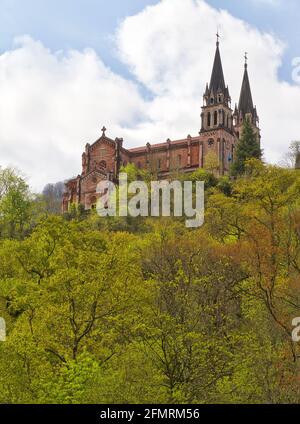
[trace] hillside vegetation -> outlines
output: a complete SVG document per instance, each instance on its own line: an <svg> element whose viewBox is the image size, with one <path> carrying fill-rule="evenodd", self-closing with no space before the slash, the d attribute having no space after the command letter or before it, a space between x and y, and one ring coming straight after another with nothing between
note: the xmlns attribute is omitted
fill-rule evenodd
<svg viewBox="0 0 300 424"><path fill-rule="evenodd" d="M31 196L24 180L11 170L2 170L0 180L0 314L7 322L7 340L0 343L0 403L292 403L300 401L299 345L291 341L292 319L300 315L300 172L264 165L256 159L247 163L245 176L234 180L224 178L218 179L203 171L193 174L191 180L206 179L205 225L197 229L187 229L182 218L99 218L96 213L84 214L75 207L65 217L49 213L42 196Z"/></svg>

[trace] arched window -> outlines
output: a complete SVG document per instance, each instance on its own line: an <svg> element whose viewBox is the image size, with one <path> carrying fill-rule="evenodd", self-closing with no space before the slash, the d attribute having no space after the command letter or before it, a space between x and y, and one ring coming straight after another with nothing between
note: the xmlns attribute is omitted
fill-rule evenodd
<svg viewBox="0 0 300 424"><path fill-rule="evenodd" d="M216 110L214 113L214 125L216 126L218 123L218 113Z"/></svg>
<svg viewBox="0 0 300 424"><path fill-rule="evenodd" d="M214 99L213 96L210 100L210 103L213 104L214 103Z"/></svg>
<svg viewBox="0 0 300 424"><path fill-rule="evenodd" d="M211 125L211 114L212 113L208 112L207 117L207 126L210 127Z"/></svg>

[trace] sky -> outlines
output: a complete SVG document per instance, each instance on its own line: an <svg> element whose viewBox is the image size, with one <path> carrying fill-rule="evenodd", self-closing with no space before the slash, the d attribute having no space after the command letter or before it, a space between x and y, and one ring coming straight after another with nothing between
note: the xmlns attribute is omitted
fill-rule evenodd
<svg viewBox="0 0 300 424"><path fill-rule="evenodd" d="M197 134L200 127L200 111L205 83L209 81L215 47L215 34L218 28L221 35L221 52L225 76L234 103L238 101L242 77L244 51L249 52L249 72L253 97L260 116L262 139L266 162L278 163L288 148L289 142L300 137L300 126L298 115L300 108L300 80L295 78L295 67L300 56L300 26L298 22L300 4L297 0L26 0L0 0L0 166L15 166L26 175L33 190L40 191L46 183L68 179L80 173L82 152L86 143L96 141L104 124L108 129L107 135L113 138L123 136L125 147L131 147L175 139Z"/></svg>

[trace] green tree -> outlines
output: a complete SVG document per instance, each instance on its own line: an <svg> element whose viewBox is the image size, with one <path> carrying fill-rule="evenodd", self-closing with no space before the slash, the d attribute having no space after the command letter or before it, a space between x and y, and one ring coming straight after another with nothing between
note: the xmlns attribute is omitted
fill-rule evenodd
<svg viewBox="0 0 300 424"><path fill-rule="evenodd" d="M207 186L205 225L197 229L187 229L182 221L169 218L146 219L147 228L112 217L100 220L96 213L80 216L74 206L74 214L67 219L53 215L42 218L38 212L32 219L32 204L23 219L25 227L31 229L20 236L18 223L14 238L9 237L9 218L2 228L7 232L0 242L0 314L7 322L7 341L0 344L0 403L300 403L299 372L300 344L291 341L292 319L300 314L300 278L300 175L294 170L265 165L262 161L252 158L246 161L243 178L229 180L225 178L218 179L208 172L200 169L189 175L191 181L205 180ZM0 199L12 199L8 194L23 186L14 173L7 172L0 185ZM135 179L139 170L129 166L129 180Z"/></svg>
<svg viewBox="0 0 300 424"><path fill-rule="evenodd" d="M259 145L257 141L257 138L250 121L248 117L244 122L243 126L242 131L241 139L239 140L235 154L234 162L232 166L231 173L235 176L239 175L243 175L245 171L245 165L246 161L252 158L260 159L262 155L262 152Z"/></svg>
<svg viewBox="0 0 300 424"><path fill-rule="evenodd" d="M210 153L209 151L205 157L204 169L213 174L215 174L219 169L219 161L216 153L211 151Z"/></svg>
<svg viewBox="0 0 300 424"><path fill-rule="evenodd" d="M30 220L31 202L31 197L27 183L21 175L15 170L11 168L0 169L0 226L1 236L4 237L14 238L23 236L25 227Z"/></svg>

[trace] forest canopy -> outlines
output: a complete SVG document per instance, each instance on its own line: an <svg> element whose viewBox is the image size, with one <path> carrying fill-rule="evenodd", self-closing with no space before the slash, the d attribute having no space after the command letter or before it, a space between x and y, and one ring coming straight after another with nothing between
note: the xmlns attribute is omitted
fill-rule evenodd
<svg viewBox="0 0 300 424"><path fill-rule="evenodd" d="M0 343L0 403L298 403L300 398L299 347L291 338L293 317L300 316L300 211L300 171L265 165L258 160L252 159L246 163L244 176L236 179L216 178L207 170L200 170L190 177L192 181L205 180L205 223L201 228L187 229L180 218L101 218L94 212L87 214L75 206L68 214L60 215L52 196L60 187L48 187L43 196L33 196L23 178L14 170L0 170L0 314L7 322L7 340Z"/></svg>

